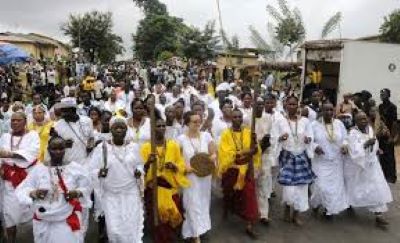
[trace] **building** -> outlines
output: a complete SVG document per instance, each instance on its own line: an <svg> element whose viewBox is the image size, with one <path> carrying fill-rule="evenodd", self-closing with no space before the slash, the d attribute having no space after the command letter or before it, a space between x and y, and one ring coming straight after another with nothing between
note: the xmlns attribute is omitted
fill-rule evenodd
<svg viewBox="0 0 400 243"><path fill-rule="evenodd" d="M51 59L55 58L57 56L68 56L69 52L69 49L67 45L61 42L50 37L45 36L38 34L33 33L27 34L15 33L7 32L5 33L0 33L0 42L4 42L8 43L13 44L21 48L31 55L31 57L38 59L46 58Z"/></svg>
<svg viewBox="0 0 400 243"><path fill-rule="evenodd" d="M259 58L258 54L254 49L248 48L243 48L236 52L229 52L231 51L217 53L215 60L217 71L219 77L223 77L223 71L226 67L231 68L235 70L234 76L237 78L240 76L240 70L248 66L257 65L259 64Z"/></svg>

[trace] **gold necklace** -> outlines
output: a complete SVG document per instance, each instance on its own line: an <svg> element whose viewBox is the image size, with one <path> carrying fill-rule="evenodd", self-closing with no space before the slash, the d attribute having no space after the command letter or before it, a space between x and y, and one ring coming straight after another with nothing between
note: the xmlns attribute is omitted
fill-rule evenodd
<svg viewBox="0 0 400 243"><path fill-rule="evenodd" d="M233 142L234 142L236 151L238 151L238 152L243 150L243 129L240 130L240 137L239 144L237 141L236 134L231 127L230 130Z"/></svg>
<svg viewBox="0 0 400 243"><path fill-rule="evenodd" d="M322 121L328 136L328 140L331 142L334 142L335 138L334 131L333 119L331 119L331 123L326 124L324 120L322 117Z"/></svg>
<svg viewBox="0 0 400 243"><path fill-rule="evenodd" d="M296 116L295 126L295 130L294 132L289 118L290 117L287 117L287 121L291 132L291 134L294 139L295 143L299 142L298 141L298 117Z"/></svg>

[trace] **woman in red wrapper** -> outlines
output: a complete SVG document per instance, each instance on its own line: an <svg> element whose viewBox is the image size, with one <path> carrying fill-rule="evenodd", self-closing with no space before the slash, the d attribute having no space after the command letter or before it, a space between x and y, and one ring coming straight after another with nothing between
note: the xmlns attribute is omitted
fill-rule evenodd
<svg viewBox="0 0 400 243"><path fill-rule="evenodd" d="M22 205L17 201L15 193L15 188L25 179L29 172L35 166L39 153L39 149L40 145L38 133L35 131L26 131L26 115L21 112L14 112L11 117L11 133L7 133L3 134L0 140L0 152L1 164L0 173L4 184L4 188L2 192L3 202L2 209L4 216L4 220L8 242L16 242L16 226L21 223L27 222L32 219L32 214L29 207Z"/></svg>

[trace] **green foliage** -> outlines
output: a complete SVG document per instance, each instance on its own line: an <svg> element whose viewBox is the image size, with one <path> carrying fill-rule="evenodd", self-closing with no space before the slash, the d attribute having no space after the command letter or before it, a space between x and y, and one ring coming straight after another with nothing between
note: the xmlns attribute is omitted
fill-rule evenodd
<svg viewBox="0 0 400 243"><path fill-rule="evenodd" d="M342 13L340 12L338 12L330 18L325 24L322 31L321 36L322 39L324 39L337 28L339 27L340 23L342 20Z"/></svg>
<svg viewBox="0 0 400 243"><path fill-rule="evenodd" d="M288 5L287 0L278 0L278 2L281 13L271 5L267 5L267 11L272 17L275 20L276 24L273 28L274 28L274 38L283 46L288 46L290 50L289 51L289 55L292 55L295 49L293 47L298 45L304 41L305 37L305 29L301 14L299 9L295 8L291 10Z"/></svg>
<svg viewBox="0 0 400 243"><path fill-rule="evenodd" d="M139 7L143 9L146 15L154 14L157 15L166 15L168 14L166 5L157 0L133 0L134 3Z"/></svg>
<svg viewBox="0 0 400 243"><path fill-rule="evenodd" d="M400 43L400 9L398 9L394 11L388 16L384 17L384 22L381 26L380 29L381 39L383 42L394 43Z"/></svg>
<svg viewBox="0 0 400 243"><path fill-rule="evenodd" d="M162 51L164 52L161 52L159 56L158 55L157 60L164 61L166 61L172 58L175 55L171 52L167 51Z"/></svg>
<svg viewBox="0 0 400 243"><path fill-rule="evenodd" d="M123 52L122 41L121 37L113 33L112 29L113 25L112 20L112 15L109 11L104 13L97 11L91 11L93 12L88 12L83 15L69 15L67 23L62 24L61 29L65 35L70 37L73 46L82 48L85 53L93 59L96 54L98 58L103 64L115 60L115 56Z"/></svg>
<svg viewBox="0 0 400 243"><path fill-rule="evenodd" d="M202 32L199 28L191 27L182 32L181 43L182 53L185 57L195 59L200 61L204 61L211 58L215 55L215 50L216 46L219 42L219 38L220 37L216 36L215 21L209 21Z"/></svg>
<svg viewBox="0 0 400 243"><path fill-rule="evenodd" d="M168 51L172 53L177 53L179 46L178 39L179 41L179 33L182 28L186 28L183 23L181 19L167 15L154 15L152 14L147 16L142 20L140 22L135 35L133 35L134 47L135 52L138 57L144 60L153 60L157 58L159 54L164 51Z"/></svg>
<svg viewBox="0 0 400 243"><path fill-rule="evenodd" d="M278 24L275 29L277 38L281 43L285 45L290 47L294 44L302 41L305 37L305 29L302 22L298 22L295 18L289 17L278 23Z"/></svg>
<svg viewBox="0 0 400 243"><path fill-rule="evenodd" d="M215 47L219 41L216 35L215 22L213 21L207 23L203 31L199 30L198 28L190 27L184 24L182 19L174 17L169 15L165 4L161 3L157 0L132 0L136 5L144 10L145 18L140 22L136 32L133 36L134 46L134 51L138 57L144 60L153 60L159 58L163 59L170 55L183 55L189 58L197 59L202 61L214 56Z"/></svg>

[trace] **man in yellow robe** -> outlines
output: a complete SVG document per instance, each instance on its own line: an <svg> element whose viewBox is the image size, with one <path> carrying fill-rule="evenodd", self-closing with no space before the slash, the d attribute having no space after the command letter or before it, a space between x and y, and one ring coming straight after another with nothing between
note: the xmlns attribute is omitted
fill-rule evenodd
<svg viewBox="0 0 400 243"><path fill-rule="evenodd" d="M169 140L165 139L165 134L166 126L165 121L157 118L156 123L155 133L156 153L152 155L150 142L144 143L141 148L141 155L144 162L145 160L145 173L146 171L145 183L146 187L145 194L146 215L152 229L155 243L170 243L174 242L175 234L175 230L182 222L182 209L178 192L180 188L188 187L190 183L185 174L185 163L178 143L173 140ZM156 163L157 167L157 202L158 224L154 225L153 198L154 179L153 167Z"/></svg>
<svg viewBox="0 0 400 243"><path fill-rule="evenodd" d="M246 232L251 238L256 238L257 234L254 232L253 225L257 221L259 216L254 176L254 169L260 168L261 160L261 152L256 142L251 140L255 140L255 134L251 134L251 130L246 127L242 127L243 119L243 113L239 110L235 109L232 114L232 127L222 132L218 150L218 172L222 179L222 185L224 197L224 202L225 216L230 211L242 217L247 222ZM253 169L251 166L253 162Z"/></svg>

